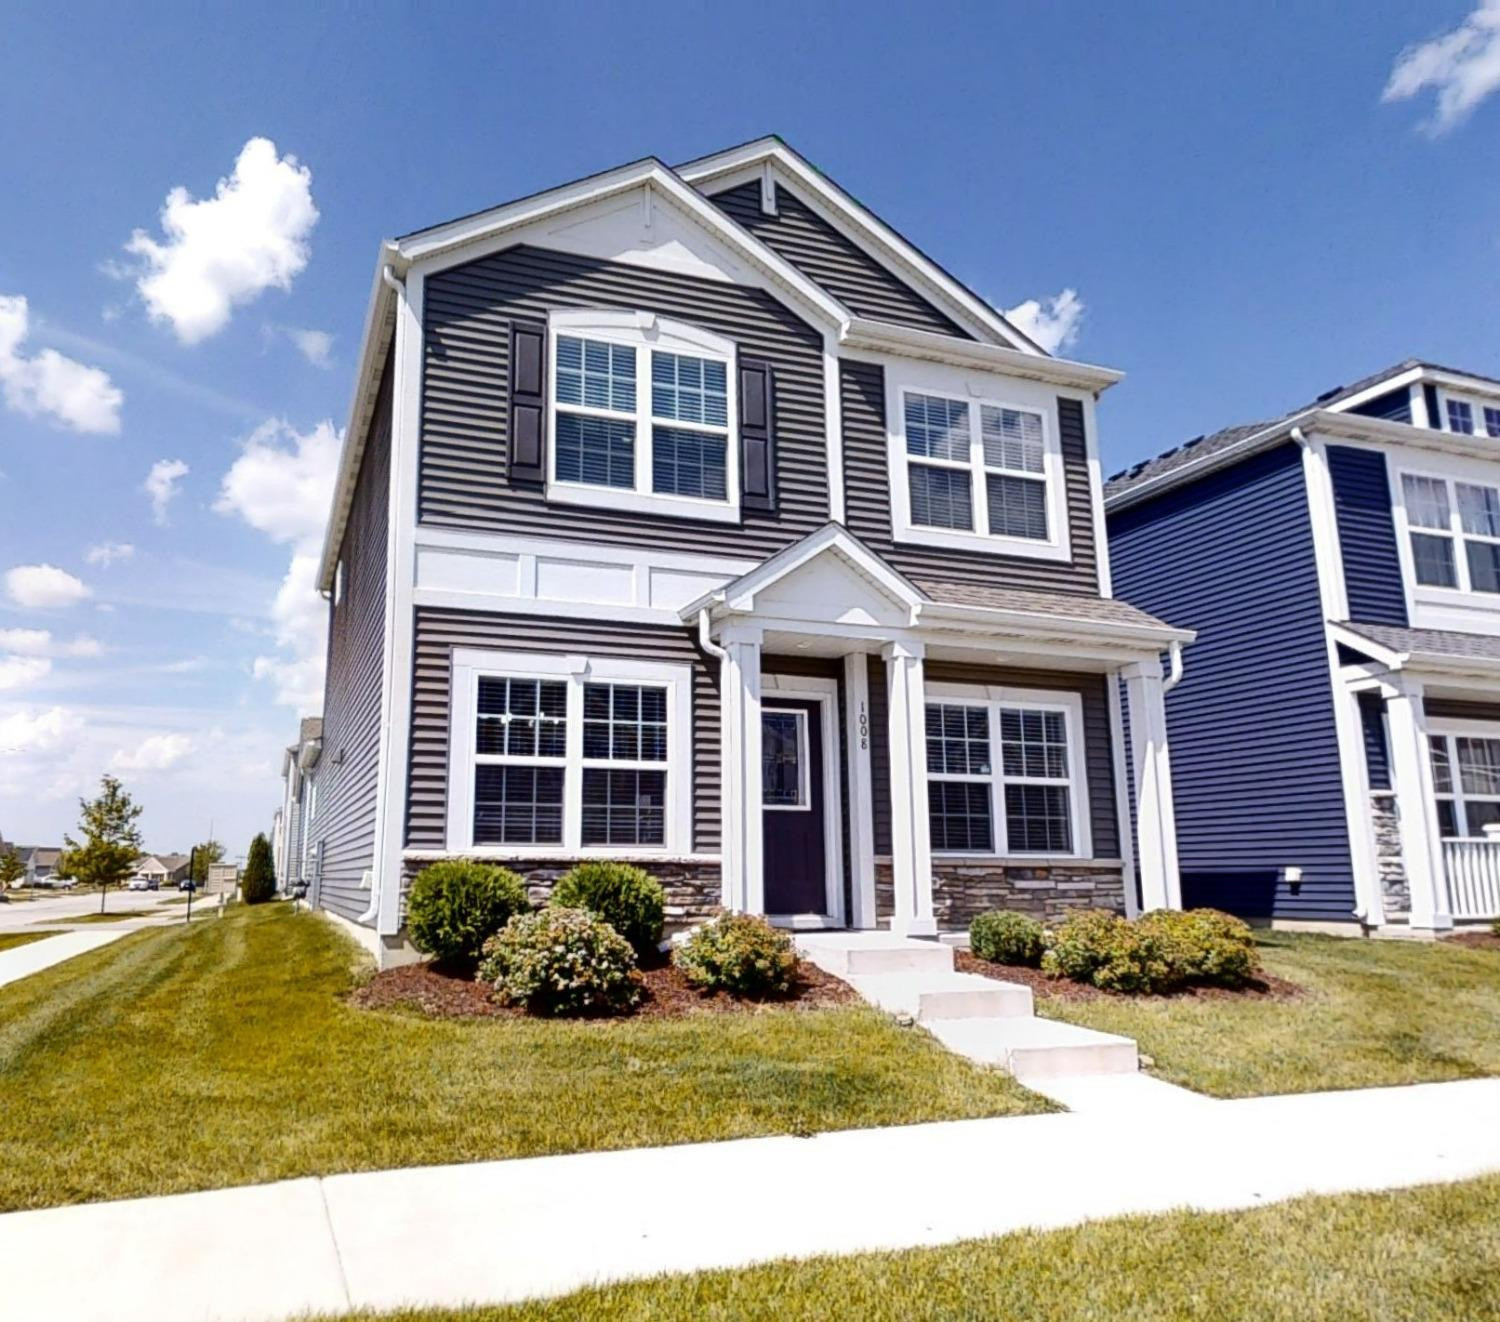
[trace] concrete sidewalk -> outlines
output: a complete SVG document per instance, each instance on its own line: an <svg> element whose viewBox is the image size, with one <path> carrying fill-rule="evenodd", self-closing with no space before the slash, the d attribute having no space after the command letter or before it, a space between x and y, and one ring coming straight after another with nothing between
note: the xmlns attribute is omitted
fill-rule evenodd
<svg viewBox="0 0 1500 1322"><path fill-rule="evenodd" d="M741 1265L770 1259L930 1245L1130 1213L1247 1208L1304 1194L1395 1188L1500 1172L1500 1079L1223 1102L1200 1099L1137 1075L1048 1084L1081 1108L1075 1113L950 1123L392 1171L0 1216L0 1267L8 1316L91 1322L193 1322L282 1319L313 1311L505 1301L559 1293L600 1281ZM262 1226L272 1255L245 1252L244 1227Z"/></svg>
<svg viewBox="0 0 1500 1322"><path fill-rule="evenodd" d="M29 943L0 952L0 987L106 945L135 929L111 927L107 929L79 930L59 927L55 933Z"/></svg>

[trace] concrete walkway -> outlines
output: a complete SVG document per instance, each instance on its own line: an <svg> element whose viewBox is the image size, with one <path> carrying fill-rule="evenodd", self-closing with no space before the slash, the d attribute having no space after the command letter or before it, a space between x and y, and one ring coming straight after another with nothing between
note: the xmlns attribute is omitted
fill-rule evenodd
<svg viewBox="0 0 1500 1322"><path fill-rule="evenodd" d="M100 948L121 937L134 928L120 928L99 926L92 930L60 930L39 940L0 952L0 986L6 985L78 956Z"/></svg>
<svg viewBox="0 0 1500 1322"><path fill-rule="evenodd" d="M1136 1075L1048 1081L1054 1095L1075 1094L1076 1113L926 1125L393 1171L0 1216L0 1270L7 1316L91 1322L209 1322L284 1319L303 1312L505 1301L561 1293L598 1281L741 1265L778 1258L931 1245L1129 1213L1247 1208L1303 1194L1394 1188L1500 1172L1500 1079L1224 1102L1195 1097ZM246 1226L262 1226L268 1253L245 1252Z"/></svg>

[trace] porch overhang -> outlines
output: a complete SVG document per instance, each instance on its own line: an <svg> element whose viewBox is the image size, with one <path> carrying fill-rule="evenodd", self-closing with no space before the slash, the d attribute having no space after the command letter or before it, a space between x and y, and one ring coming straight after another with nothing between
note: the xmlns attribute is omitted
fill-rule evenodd
<svg viewBox="0 0 1500 1322"><path fill-rule="evenodd" d="M1398 674L1427 683L1471 683L1500 689L1500 639L1445 631L1399 629L1394 626L1365 626L1357 623L1329 622L1328 629L1333 640L1370 658L1373 667L1343 666L1344 679L1356 687L1377 682L1380 673Z"/></svg>

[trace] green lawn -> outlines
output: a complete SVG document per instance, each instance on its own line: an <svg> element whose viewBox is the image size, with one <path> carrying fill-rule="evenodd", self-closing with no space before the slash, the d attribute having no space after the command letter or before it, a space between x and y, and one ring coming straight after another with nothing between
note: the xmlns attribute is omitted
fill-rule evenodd
<svg viewBox="0 0 1500 1322"><path fill-rule="evenodd" d="M112 922L153 916L154 909L125 909L123 910L108 910L102 913L97 912L60 918L36 920L37 925L45 925Z"/></svg>
<svg viewBox="0 0 1500 1322"><path fill-rule="evenodd" d="M866 1008L703 1016L610 1024L515 1020L437 1021L410 1014L354 1010L342 1001L360 961L353 945L317 917L272 904L203 923L145 930L0 990L0 1079L47 1123L0 1134L0 1210L191 1190L323 1173L1047 1110L1047 1104L1008 1079L952 1056L923 1034Z"/></svg>
<svg viewBox="0 0 1500 1322"><path fill-rule="evenodd" d="M45 932L8 932L0 934L0 951L11 949L44 939L52 933Z"/></svg>
<svg viewBox="0 0 1500 1322"><path fill-rule="evenodd" d="M1213 1096L1228 1097L1449 1080L1500 1074L1500 952L1436 943L1345 938L1269 932L1258 934L1267 971L1303 986L1306 994L1293 1000L1162 998L1080 1002L1038 998L1040 1014L1134 1037L1159 1076Z"/></svg>
<svg viewBox="0 0 1500 1322"><path fill-rule="evenodd" d="M560 1298L511 1307L350 1315L341 1322L373 1322L378 1316L412 1322L566 1322L595 1320L781 1322L785 1319L859 1319L863 1322L918 1322L943 1319L1024 1319L1028 1322L1185 1322L1196 1319L1314 1322L1360 1318L1427 1322L1500 1317L1500 1176L1389 1194L1312 1197L1242 1213L1169 1215L1101 1221L1070 1230L1026 1233L943 1248L777 1263L755 1268L662 1278L583 1291Z"/></svg>

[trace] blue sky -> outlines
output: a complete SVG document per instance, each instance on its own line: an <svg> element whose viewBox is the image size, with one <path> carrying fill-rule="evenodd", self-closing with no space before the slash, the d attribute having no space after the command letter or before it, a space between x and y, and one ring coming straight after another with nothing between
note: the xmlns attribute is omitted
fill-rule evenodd
<svg viewBox="0 0 1500 1322"><path fill-rule="evenodd" d="M29 843L53 840L76 819L76 796L112 766L145 804L148 845L184 849L210 826L240 852L277 803L278 754L317 678L319 613L304 587L379 240L650 153L674 163L774 131L1000 308L1076 293L1061 305L1069 355L1126 369L1101 414L1107 472L1206 429L1276 413L1408 355L1500 374L1500 96L1500 3L1367 0L1356 9L1329 3L1235 6L855 4L458 6L14 6L0 23L0 152L6 179L0 263L0 834ZM257 138L229 207L198 210ZM161 213L174 189L190 237L167 233ZM1412 56L1383 101L1401 52L1437 38Z"/></svg>

